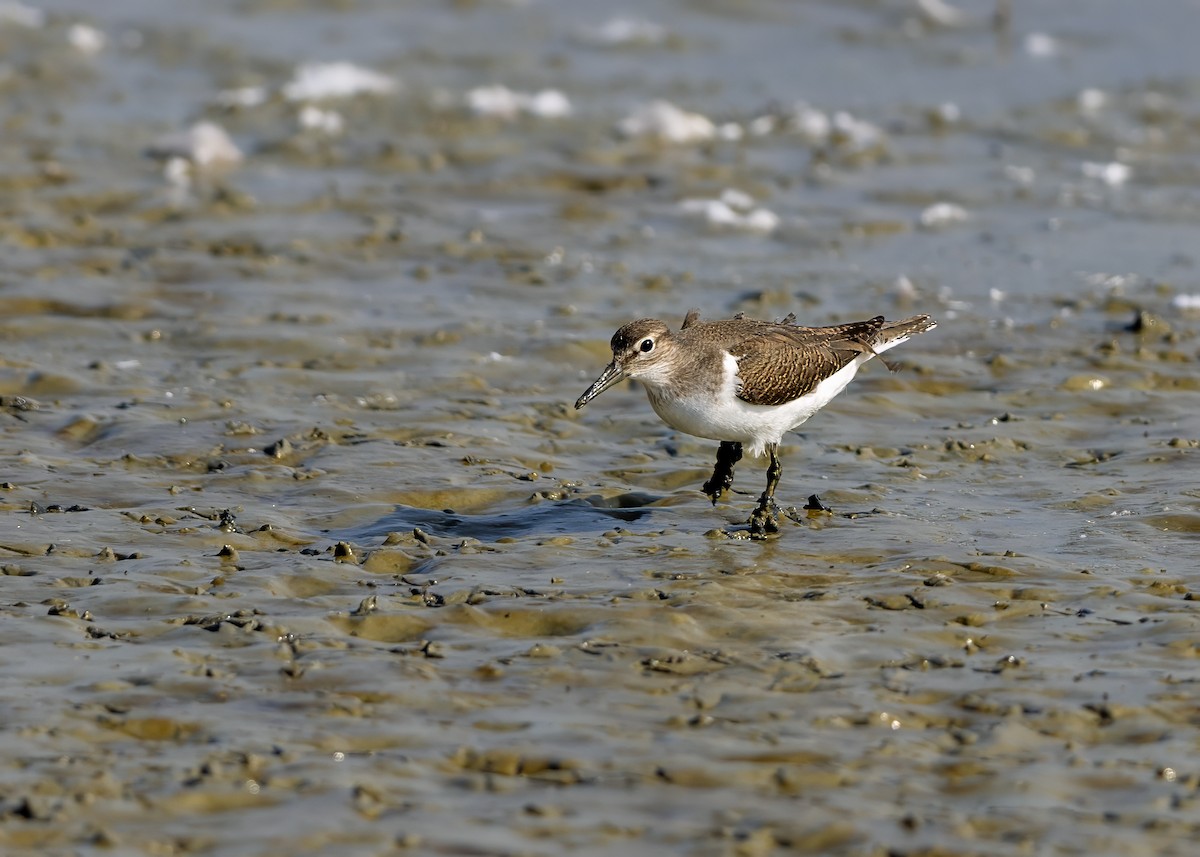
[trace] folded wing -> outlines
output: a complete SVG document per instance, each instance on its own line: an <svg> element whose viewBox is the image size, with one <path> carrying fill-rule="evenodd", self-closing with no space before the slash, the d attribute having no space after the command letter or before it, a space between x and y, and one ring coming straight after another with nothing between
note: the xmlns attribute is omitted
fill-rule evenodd
<svg viewBox="0 0 1200 857"><path fill-rule="evenodd" d="M885 323L884 317L880 316L869 320L827 327L808 328L785 324L765 324L728 349L738 361L738 373L742 383L737 397L752 404L772 406L786 403L812 392L820 382L864 354L874 354L872 343L878 336Z"/></svg>

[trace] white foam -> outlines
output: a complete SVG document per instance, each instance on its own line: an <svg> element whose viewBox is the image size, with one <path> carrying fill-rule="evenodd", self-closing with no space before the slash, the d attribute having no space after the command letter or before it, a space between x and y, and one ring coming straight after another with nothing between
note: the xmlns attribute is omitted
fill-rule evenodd
<svg viewBox="0 0 1200 857"><path fill-rule="evenodd" d="M166 159L181 158L199 167L238 163L243 159L243 154L222 127L209 121L203 121L195 124L185 131L170 133L159 138L148 147L148 153L152 156Z"/></svg>
<svg viewBox="0 0 1200 857"><path fill-rule="evenodd" d="M963 25L968 17L960 10L946 3L942 0L917 0L917 8L926 20L936 25L946 27L954 27Z"/></svg>
<svg viewBox="0 0 1200 857"><path fill-rule="evenodd" d="M617 124L617 131L628 137L651 137L664 142L682 144L700 142L712 139L716 134L716 128L713 122L702 114L687 112L665 100L655 100L638 107Z"/></svg>
<svg viewBox="0 0 1200 857"><path fill-rule="evenodd" d="M735 122L722 123L722 124L716 128L716 135L719 139L731 142L736 142L742 140L745 135L745 130L742 126Z"/></svg>
<svg viewBox="0 0 1200 857"><path fill-rule="evenodd" d="M936 107L933 112L936 119L944 124L951 125L959 123L962 118L962 112L960 106L953 102L943 102Z"/></svg>
<svg viewBox="0 0 1200 857"><path fill-rule="evenodd" d="M535 116L547 118L556 118L570 115L572 109L569 99L559 90L547 89L534 94L530 99L526 107L527 112Z"/></svg>
<svg viewBox="0 0 1200 857"><path fill-rule="evenodd" d="M186 189L190 187L192 179L192 165L186 158L174 156L167 159L163 167L163 177L172 186L179 189Z"/></svg>
<svg viewBox="0 0 1200 857"><path fill-rule="evenodd" d="M755 136L765 136L771 134L777 129L779 122L777 117L769 114L765 114L750 121L747 126L749 133Z"/></svg>
<svg viewBox="0 0 1200 857"><path fill-rule="evenodd" d="M845 111L839 111L834 114L832 121L832 134L835 142L847 148L854 149L863 149L868 148L882 141L884 137L883 131L877 126L865 120L860 119Z"/></svg>
<svg viewBox="0 0 1200 857"><path fill-rule="evenodd" d="M253 108L266 102L269 95L267 88L260 85L250 85L220 91L213 101L218 105L229 108Z"/></svg>
<svg viewBox="0 0 1200 857"><path fill-rule="evenodd" d="M1031 32L1024 38L1024 50L1029 56L1040 59L1046 59L1055 57L1062 51L1057 39L1047 33L1039 32Z"/></svg>
<svg viewBox="0 0 1200 857"><path fill-rule="evenodd" d="M780 225L780 218L773 212L765 208L755 206L753 198L743 192L733 189L726 189L718 199L686 199L679 203L679 210L688 215L701 217L709 226L735 229L766 234L775 230Z"/></svg>
<svg viewBox="0 0 1200 857"><path fill-rule="evenodd" d="M754 204L754 199L749 194L736 189L730 188L723 191L720 197L721 201L736 209L745 210L752 208Z"/></svg>
<svg viewBox="0 0 1200 857"><path fill-rule="evenodd" d="M940 202L929 206L920 213L918 220L919 225L925 229L939 229L965 222L970 219L970 214L965 208L954 203Z"/></svg>
<svg viewBox="0 0 1200 857"><path fill-rule="evenodd" d="M902 300L910 300L917 297L917 289L915 285L907 275L901 274L895 281L893 285L893 289L897 297Z"/></svg>
<svg viewBox="0 0 1200 857"><path fill-rule="evenodd" d="M305 105L298 113L297 120L300 127L305 130L314 130L332 136L340 134L344 129L344 121L342 115L334 110L327 110L311 105Z"/></svg>
<svg viewBox="0 0 1200 857"><path fill-rule="evenodd" d="M517 92L502 85L491 85L472 89L466 95L466 103L470 110L478 115L512 120L523 114L546 118L559 118L570 115L572 109L569 99L558 90L549 89L534 93Z"/></svg>
<svg viewBox="0 0 1200 857"><path fill-rule="evenodd" d="M1029 167L1014 165L1005 165L1003 170L1006 178L1023 187L1030 187L1035 183L1036 177L1036 173L1034 169Z"/></svg>
<svg viewBox="0 0 1200 857"><path fill-rule="evenodd" d="M607 47L618 47L634 45L653 45L662 43L667 38L667 30L662 26L649 20L623 17L615 17L592 29L583 31L580 35L580 40L590 44Z"/></svg>
<svg viewBox="0 0 1200 857"><path fill-rule="evenodd" d="M802 101L794 103L788 123L790 128L808 140L815 143L823 143L828 139L832 131L833 126L829 117L825 112L815 108Z"/></svg>
<svg viewBox="0 0 1200 857"><path fill-rule="evenodd" d="M96 28L84 23L75 23L67 30L67 40L75 49L86 55L94 55L100 52L106 46L107 39L104 33Z"/></svg>
<svg viewBox="0 0 1200 857"><path fill-rule="evenodd" d="M1087 178L1097 180L1112 187L1117 187L1126 183L1132 177L1132 170L1128 165L1118 162L1101 163L1091 162L1083 162L1081 166L1081 172Z"/></svg>
<svg viewBox="0 0 1200 857"><path fill-rule="evenodd" d="M1182 310L1200 310L1200 294L1181 294L1175 296L1171 302L1172 307Z"/></svg>
<svg viewBox="0 0 1200 857"><path fill-rule="evenodd" d="M1104 91L1096 88L1086 88L1078 93L1076 100L1077 105L1081 111L1088 112L1096 112L1103 108L1108 102L1108 96Z"/></svg>
<svg viewBox="0 0 1200 857"><path fill-rule="evenodd" d="M291 101L310 101L350 97L361 94L388 94L396 89L397 81L390 76L347 62L304 63L296 68L293 78L282 89L284 97Z"/></svg>

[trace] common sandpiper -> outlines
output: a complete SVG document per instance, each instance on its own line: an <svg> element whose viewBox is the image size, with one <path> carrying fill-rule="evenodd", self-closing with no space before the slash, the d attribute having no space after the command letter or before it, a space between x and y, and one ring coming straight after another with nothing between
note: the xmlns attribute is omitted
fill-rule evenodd
<svg viewBox="0 0 1200 857"><path fill-rule="evenodd" d="M764 537L779 530L778 508L773 497L781 476L779 445L785 433L800 426L841 392L865 362L937 325L927 314L888 323L882 315L865 321L820 327L798 326L792 314L777 322L748 319L741 313L729 319L705 321L692 309L676 333L658 319L642 319L625 324L611 337L612 361L574 404L577 410L626 377L642 382L655 413L672 428L694 436L720 441L713 476L701 488L714 504L732 486L734 466L742 456L743 444L753 456L768 455L767 485L748 522L751 536ZM893 371L897 367L879 357Z"/></svg>

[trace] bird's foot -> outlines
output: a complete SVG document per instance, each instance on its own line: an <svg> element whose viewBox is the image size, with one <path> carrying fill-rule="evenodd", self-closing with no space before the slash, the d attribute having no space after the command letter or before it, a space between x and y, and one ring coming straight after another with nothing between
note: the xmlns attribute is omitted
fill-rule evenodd
<svg viewBox="0 0 1200 857"><path fill-rule="evenodd" d="M732 487L733 479L733 471L732 466L723 466L723 462L718 462L712 477L702 485L702 490L715 506L719 499Z"/></svg>
<svg viewBox="0 0 1200 857"><path fill-rule="evenodd" d="M713 505L732 487L734 476L734 467L742 456L742 449L740 443L730 442L722 442L719 447L712 477L702 485L702 490L709 498Z"/></svg>
<svg viewBox="0 0 1200 857"><path fill-rule="evenodd" d="M780 509L772 498L764 496L760 500L758 505L752 513L748 522L750 535L755 538L764 538L779 531L779 519Z"/></svg>

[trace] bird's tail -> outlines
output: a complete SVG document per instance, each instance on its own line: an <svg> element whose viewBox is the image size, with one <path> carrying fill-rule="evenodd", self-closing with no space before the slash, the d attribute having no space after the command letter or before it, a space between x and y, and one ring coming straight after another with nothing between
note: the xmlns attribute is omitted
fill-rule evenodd
<svg viewBox="0 0 1200 857"><path fill-rule="evenodd" d="M898 365L881 356L883 352L903 343L913 336L933 329L937 323L929 315L918 315L900 321L884 322L875 334L868 340L861 343L871 355L879 359L892 372L898 371Z"/></svg>
<svg viewBox="0 0 1200 857"><path fill-rule="evenodd" d="M937 322L928 315L922 314L898 321L885 322L870 342L877 353L886 350L902 343L915 335L929 331L937 326Z"/></svg>

